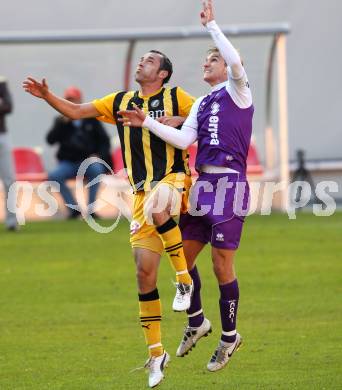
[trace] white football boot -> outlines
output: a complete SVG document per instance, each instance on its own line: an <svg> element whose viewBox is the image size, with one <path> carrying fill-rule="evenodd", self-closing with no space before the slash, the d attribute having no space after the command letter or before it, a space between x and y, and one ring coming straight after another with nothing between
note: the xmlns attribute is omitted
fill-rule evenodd
<svg viewBox="0 0 342 390"><path fill-rule="evenodd" d="M212 372L217 371L225 367L229 361L232 356L234 352L238 350L242 343L242 338L238 332L236 335L236 340L232 343L227 343L220 341L218 346L213 355L211 359L207 365L207 369Z"/></svg>
<svg viewBox="0 0 342 390"><path fill-rule="evenodd" d="M177 283L175 283L176 289L176 294L173 302L173 306L172 306L174 311L179 312L185 311L190 308L191 303L191 299L193 294L194 286L192 281L191 284Z"/></svg>
<svg viewBox="0 0 342 390"><path fill-rule="evenodd" d="M181 357L187 355L189 351L191 351L193 347L195 347L198 340L203 337L207 337L212 331L211 325L210 321L205 317L203 323L198 327L193 327L187 326L185 329L183 338L176 352L176 356Z"/></svg>
<svg viewBox="0 0 342 390"><path fill-rule="evenodd" d="M149 378L148 383L150 388L152 388L156 386L162 381L164 377L164 373L163 372L165 368L170 360L170 356L169 355L165 350L164 353L161 355L157 357L153 356L149 358L145 364L144 368L148 368L149 372Z"/></svg>

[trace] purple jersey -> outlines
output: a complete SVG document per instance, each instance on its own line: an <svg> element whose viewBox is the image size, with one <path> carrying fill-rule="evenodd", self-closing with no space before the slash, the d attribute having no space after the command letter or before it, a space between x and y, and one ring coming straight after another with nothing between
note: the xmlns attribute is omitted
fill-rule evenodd
<svg viewBox="0 0 342 390"><path fill-rule="evenodd" d="M250 142L252 130L252 121L254 110L253 105L245 109L240 108L234 103L225 86L224 87L204 97L199 107L197 116L198 124L198 148L196 160L196 169L199 170L202 165L206 164L216 166L227 167L238 171L241 175L245 176L246 172L246 163Z"/></svg>

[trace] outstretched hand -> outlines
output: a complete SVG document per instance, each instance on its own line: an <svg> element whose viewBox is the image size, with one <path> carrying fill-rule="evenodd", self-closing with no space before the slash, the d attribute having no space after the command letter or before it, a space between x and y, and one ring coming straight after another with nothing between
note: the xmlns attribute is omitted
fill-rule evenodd
<svg viewBox="0 0 342 390"><path fill-rule="evenodd" d="M145 120L146 116L143 110L141 110L138 106L134 105L133 106L133 110L124 110L118 111L118 114L122 116L122 118L118 118L118 121L123 123L124 126L138 127L142 127L142 125Z"/></svg>
<svg viewBox="0 0 342 390"><path fill-rule="evenodd" d="M214 17L212 0L204 0L202 1L203 9L200 14L201 22L204 25L202 26L206 26L210 21L214 20Z"/></svg>
<svg viewBox="0 0 342 390"><path fill-rule="evenodd" d="M45 78L42 79L42 82L39 82L31 77L27 77L26 81L25 79L22 85L25 91L39 98L45 99L47 97L49 90L47 83Z"/></svg>

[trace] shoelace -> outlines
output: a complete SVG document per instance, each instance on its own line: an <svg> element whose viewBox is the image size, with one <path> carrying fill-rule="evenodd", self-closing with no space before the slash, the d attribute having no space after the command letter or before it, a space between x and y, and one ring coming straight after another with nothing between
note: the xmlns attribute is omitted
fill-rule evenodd
<svg viewBox="0 0 342 390"><path fill-rule="evenodd" d="M152 366L153 357L152 357L148 359L144 365L145 366L138 367L131 370L130 373L134 373L133 372L149 368L152 372L155 372L156 370L156 368L153 364Z"/></svg>
<svg viewBox="0 0 342 390"><path fill-rule="evenodd" d="M194 328L189 326L186 326L184 330L184 332L183 343L185 343L189 338L190 340L190 337L195 335L197 332L198 331Z"/></svg>
<svg viewBox="0 0 342 390"><path fill-rule="evenodd" d="M173 285L176 287L177 291L176 298L178 301L182 301L186 292L185 288L183 283L180 283L172 281Z"/></svg>
<svg viewBox="0 0 342 390"><path fill-rule="evenodd" d="M211 359L212 362L217 362L221 363L223 360L224 362L226 351L232 346L219 345Z"/></svg>
<svg viewBox="0 0 342 390"><path fill-rule="evenodd" d="M179 283L178 282L177 288L181 295L184 296L186 293L186 289L184 285L185 284Z"/></svg>
<svg viewBox="0 0 342 390"><path fill-rule="evenodd" d="M224 361L226 351L228 350L228 345L227 347L223 346L220 346L222 347L218 349L217 360L220 362Z"/></svg>
<svg viewBox="0 0 342 390"><path fill-rule="evenodd" d="M144 366L135 368L129 371L129 373L131 373L142 370L146 368L145 365Z"/></svg>

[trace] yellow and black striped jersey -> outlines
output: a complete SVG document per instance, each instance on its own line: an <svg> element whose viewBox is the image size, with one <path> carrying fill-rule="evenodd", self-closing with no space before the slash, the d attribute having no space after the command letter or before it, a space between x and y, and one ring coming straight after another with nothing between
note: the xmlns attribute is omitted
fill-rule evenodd
<svg viewBox="0 0 342 390"><path fill-rule="evenodd" d="M133 103L143 109L145 113L156 119L162 116L180 116L187 117L195 99L179 87L162 87L161 89L149 96L142 96L139 91L126 91L116 92L99 99L97 99L92 102L96 108L101 114L97 119L117 125L122 151L123 158L128 177L133 188L134 192L141 191L148 191L158 182L170 173L174 173L183 172L190 175L188 163L188 150L183 151L170 145L155 135L146 128L138 128L128 127L117 121L117 112L121 110L133 109Z"/></svg>

